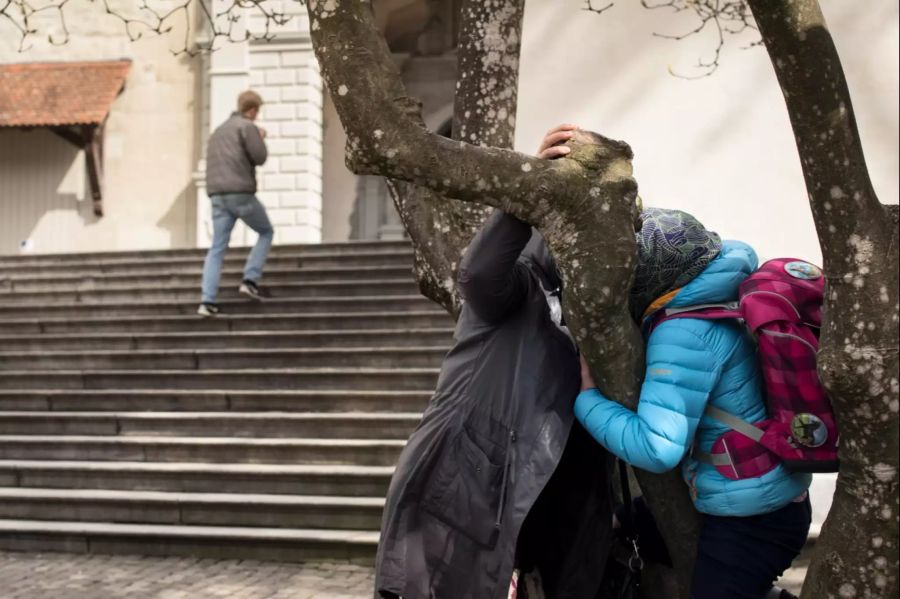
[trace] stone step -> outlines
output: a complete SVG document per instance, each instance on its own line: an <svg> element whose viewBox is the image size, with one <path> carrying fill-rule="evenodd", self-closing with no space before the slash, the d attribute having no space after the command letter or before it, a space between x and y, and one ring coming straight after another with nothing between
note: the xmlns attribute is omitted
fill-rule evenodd
<svg viewBox="0 0 900 599"><path fill-rule="evenodd" d="M165 274L187 272L200 272L205 256L181 256L177 255L142 259L112 257L102 258L89 257L82 259L40 264L23 260L11 262L0 256L0 278L38 274L96 275L101 274L125 274L139 270L143 272ZM266 270L284 268L292 269L305 268L390 266L411 268L414 258L412 250L408 248L403 250L389 250L366 253L323 253L283 252L273 251L266 263ZM248 251L230 251L223 264L225 272L239 273L244 267Z"/></svg>
<svg viewBox="0 0 900 599"><path fill-rule="evenodd" d="M247 559L283 561L347 560L362 563L373 563L379 536L377 532L310 529L119 524L107 523L25 520L0 520L0 550L17 551L63 551L73 553L126 554L169 556L195 556L219 559Z"/></svg>
<svg viewBox="0 0 900 599"><path fill-rule="evenodd" d="M179 349L110 351L102 350L74 352L70 351L0 352L0 371L55 370L85 370L90 369L113 370L192 370L307 368L388 368L398 366L410 368L439 368L448 350L447 346L427 347L368 347L280 349L188 350Z"/></svg>
<svg viewBox="0 0 900 599"><path fill-rule="evenodd" d="M199 268L190 272L150 272L139 270L118 274L94 274L60 273L51 276L45 273L7 276L0 274L0 293L6 292L14 294L59 291L128 290L145 290L185 286L199 288L201 281L201 272ZM412 281L411 266L377 266L373 267L291 268L267 268L261 284L272 288L305 282L314 283L395 280ZM243 278L241 271L224 272L220 282L222 289L238 286Z"/></svg>
<svg viewBox="0 0 900 599"><path fill-rule="evenodd" d="M45 351L140 350L179 349L255 349L371 347L377 345L381 347L440 346L449 347L453 332L451 328L433 329L334 331L301 332L291 331L254 331L190 333L128 333L49 334L0 336L0 348L3 352L22 351L26 352Z"/></svg>
<svg viewBox="0 0 900 599"><path fill-rule="evenodd" d="M222 526L379 531L384 503L382 498L254 494L200 493L87 489L21 488L0 488L0 519L59 520L67 521L200 526Z"/></svg>
<svg viewBox="0 0 900 599"><path fill-rule="evenodd" d="M385 497L394 468L387 466L363 466L271 464L241 464L125 462L4 460L0 462L0 485L7 487L32 487L66 489L117 489L124 490L202 493L245 493L379 497Z"/></svg>
<svg viewBox="0 0 900 599"><path fill-rule="evenodd" d="M254 438L393 439L406 440L421 420L421 413L366 413L242 412L88 412L0 411L0 435L134 436L187 437L225 436L239 438Z"/></svg>
<svg viewBox="0 0 900 599"><path fill-rule="evenodd" d="M351 391L313 391L302 389L286 391L270 390L229 391L221 390L140 390L130 389L116 390L31 390L20 389L16 390L0 390L0 411L43 411L56 412L91 411L198 412L202 411L235 412L273 411L330 413L337 412L420 412L424 410L431 396L430 391L404 391L398 390L376 391L365 390Z"/></svg>
<svg viewBox="0 0 900 599"><path fill-rule="evenodd" d="M0 267L11 265L23 265L42 268L57 264L76 264L123 261L144 262L158 260L164 261L185 258L203 260L207 252L205 248L186 248L181 249L147 250L131 250L110 252L42 254L25 254L0 256ZM383 241L356 241L358 242L312 244L301 245L297 244L279 245L271 246L270 257L276 257L284 255L321 256L354 256L406 252L412 255L410 242L406 241L389 242ZM231 246L226 254L226 259L231 258L245 259L250 250L249 246Z"/></svg>
<svg viewBox="0 0 900 599"><path fill-rule="evenodd" d="M319 313L328 312L344 313L349 312L363 313L370 312L377 313L434 310L436 305L418 294L392 296L374 295L291 298L281 297L259 302L242 299L226 299L219 302L225 315L250 314ZM151 301L135 301L121 300L86 303L18 303L0 302L0 321L11 319L56 318L64 317L73 320L84 318L106 318L126 316L164 316L189 315L195 318L199 299L187 300L175 300L169 298Z"/></svg>
<svg viewBox="0 0 900 599"><path fill-rule="evenodd" d="M79 316L73 319L63 317L14 319L0 320L0 335L55 335L133 333L140 334L238 332L260 333L271 331L279 331L297 334L308 331L332 331L380 329L387 330L453 328L453 322L447 313L440 309L403 312L331 312L298 314L286 313L230 314L224 313L214 318L198 318L196 314L176 316L120 316L114 319L92 316ZM197 306L190 304L194 312Z"/></svg>
<svg viewBox="0 0 900 599"><path fill-rule="evenodd" d="M0 435L0 460L74 460L170 462L251 463L276 464L323 464L377 466L393 466L406 441L393 439L253 439L222 437L170 437L152 436Z"/></svg>
<svg viewBox="0 0 900 599"><path fill-rule="evenodd" d="M172 300L186 302L200 302L200 284L161 285L106 286L95 289L78 289L16 292L0 290L0 303L6 306L41 304L66 304L71 303L94 304L109 302L140 302ZM412 295L418 293L416 283L409 277L391 279L326 281L315 281L280 283L267 287L273 296L262 304L287 299L368 296L372 295L391 296ZM219 298L223 300L242 300L246 303L252 301L238 292L237 281L236 284L220 287Z"/></svg>
<svg viewBox="0 0 900 599"><path fill-rule="evenodd" d="M0 379L0 389L20 390L25 389L119 389L150 389L169 390L173 389L286 390L314 390L389 391L395 390L412 391L433 391L440 371L436 368L413 369L331 368L308 369L294 368L290 369L167 370L148 371L104 370L66 371L4 371Z"/></svg>

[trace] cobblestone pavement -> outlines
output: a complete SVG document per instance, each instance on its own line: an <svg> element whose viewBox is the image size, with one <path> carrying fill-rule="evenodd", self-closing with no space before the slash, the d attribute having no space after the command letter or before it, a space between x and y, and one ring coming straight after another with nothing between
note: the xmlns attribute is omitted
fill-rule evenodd
<svg viewBox="0 0 900 599"><path fill-rule="evenodd" d="M344 563L291 564L249 561L228 561L205 559L56 554L0 553L0 596L4 599L244 599L371 599L374 581L371 568Z"/></svg>
<svg viewBox="0 0 900 599"><path fill-rule="evenodd" d="M366 599L372 598L373 574L370 568L349 564L294 564L248 561L230 561L206 559L56 554L0 553L0 598L11 599L205 599L221 598L242 599ZM785 574L780 585L798 594L805 571L805 561L802 557L796 567Z"/></svg>

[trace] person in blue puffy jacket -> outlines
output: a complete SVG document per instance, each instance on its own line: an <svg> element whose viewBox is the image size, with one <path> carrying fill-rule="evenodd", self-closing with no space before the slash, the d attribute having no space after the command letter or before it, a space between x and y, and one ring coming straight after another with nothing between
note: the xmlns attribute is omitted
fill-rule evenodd
<svg viewBox="0 0 900 599"><path fill-rule="evenodd" d="M807 490L812 476L788 472L782 465L757 478L733 480L722 475L711 465L694 460L692 447L709 453L715 440L729 429L703 413L710 404L752 423L766 418L762 379L757 362L755 342L740 322L681 318L662 322L648 337L646 355L646 372L636 413L602 395L583 363L583 389L576 401L576 417L599 443L632 466L660 474L680 466L703 522L691 594L692 599L765 599L792 596L773 585L805 545L811 513ZM706 230L696 219L681 211L647 209L641 215L641 230L637 233L639 264L629 306L635 320L645 325L658 309L721 303L737 300L739 284L758 267L758 259L750 245L737 241L722 241L717 234Z"/></svg>

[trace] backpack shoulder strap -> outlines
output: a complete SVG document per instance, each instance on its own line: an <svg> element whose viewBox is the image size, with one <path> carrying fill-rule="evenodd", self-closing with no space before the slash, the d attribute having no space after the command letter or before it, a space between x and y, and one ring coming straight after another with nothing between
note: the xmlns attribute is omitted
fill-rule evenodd
<svg viewBox="0 0 900 599"><path fill-rule="evenodd" d="M644 326L646 340L655 329L663 323L671 320L687 318L706 320L715 320L742 319L739 302L735 302L702 304L677 308L671 308L661 309L652 316L648 318Z"/></svg>
<svg viewBox="0 0 900 599"><path fill-rule="evenodd" d="M704 413L715 420L753 440L758 442L763 438L764 431L757 427L726 411L711 405L707 405Z"/></svg>
<svg viewBox="0 0 900 599"><path fill-rule="evenodd" d="M695 305L678 308L668 308L661 310L666 319L678 316L686 316L690 314L693 318L717 319L722 318L740 318L740 303L737 301L724 303L712 303Z"/></svg>

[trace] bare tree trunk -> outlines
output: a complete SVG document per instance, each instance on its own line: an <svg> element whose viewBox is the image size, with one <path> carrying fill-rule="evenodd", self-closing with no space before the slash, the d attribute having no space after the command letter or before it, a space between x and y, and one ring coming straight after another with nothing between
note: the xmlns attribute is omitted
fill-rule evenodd
<svg viewBox="0 0 900 599"><path fill-rule="evenodd" d="M458 81L454 111L453 138L477 145L504 148L513 148L518 92L518 68L525 0L500 0L490 3L477 0L465 0L462 6L458 51ZM412 240L416 255L416 272L421 292L456 316L461 307L456 285L456 275L462 253L491 210L481 205L443 197L429 189L393 179L389 185L399 214Z"/></svg>
<svg viewBox="0 0 900 599"><path fill-rule="evenodd" d="M898 331L900 291L898 280L898 207L880 205L870 180L840 59L816 0L749 0L784 92L799 151L823 255L828 284L819 363L820 373L830 393L841 429L840 470L834 504L821 534L803 592L804 599L898 597L898 436Z"/></svg>

